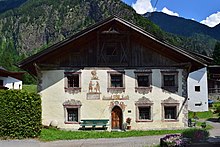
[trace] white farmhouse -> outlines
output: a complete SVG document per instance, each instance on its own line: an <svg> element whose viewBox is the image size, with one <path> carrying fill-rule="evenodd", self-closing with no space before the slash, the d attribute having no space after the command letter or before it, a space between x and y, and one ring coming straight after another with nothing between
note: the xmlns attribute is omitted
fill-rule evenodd
<svg viewBox="0 0 220 147"><path fill-rule="evenodd" d="M127 121L128 128L136 130L184 128L188 125L187 80L189 73L205 67L207 63L202 59L186 52L176 47L163 42L154 37L150 34L142 29L120 18L113 16L78 33L66 40L58 43L24 60L18 64L20 68L27 70L38 78L38 90L42 97L42 119L43 125L55 125L60 128L80 129L86 127L98 127L99 122L105 123L107 121L109 130L119 129L123 129L123 124Z"/></svg>

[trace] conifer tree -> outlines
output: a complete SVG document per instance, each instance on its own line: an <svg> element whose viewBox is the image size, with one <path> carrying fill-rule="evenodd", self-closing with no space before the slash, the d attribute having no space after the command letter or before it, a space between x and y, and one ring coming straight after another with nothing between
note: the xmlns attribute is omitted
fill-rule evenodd
<svg viewBox="0 0 220 147"><path fill-rule="evenodd" d="M220 42L217 42L214 49L213 54L214 63L216 64L220 64Z"/></svg>

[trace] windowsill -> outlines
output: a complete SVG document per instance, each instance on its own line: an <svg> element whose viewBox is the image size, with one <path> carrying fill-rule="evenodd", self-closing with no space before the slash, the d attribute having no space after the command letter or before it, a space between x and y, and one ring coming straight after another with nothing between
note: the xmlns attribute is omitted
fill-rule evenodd
<svg viewBox="0 0 220 147"><path fill-rule="evenodd" d="M111 87L107 88L107 90L108 92L113 91L125 92L125 87Z"/></svg>
<svg viewBox="0 0 220 147"><path fill-rule="evenodd" d="M135 92L142 91L146 91L147 93L152 92L152 87L150 86L148 87L135 87Z"/></svg>
<svg viewBox="0 0 220 147"><path fill-rule="evenodd" d="M63 123L68 124L79 124L81 123L77 122L66 121Z"/></svg>
<svg viewBox="0 0 220 147"><path fill-rule="evenodd" d="M142 122L153 122L153 120L136 120L137 123Z"/></svg>
<svg viewBox="0 0 220 147"><path fill-rule="evenodd" d="M172 119L165 119L162 121L167 122L178 122L180 120Z"/></svg>
<svg viewBox="0 0 220 147"><path fill-rule="evenodd" d="M81 92L81 87L70 87L66 88L65 86L64 90L65 88L65 92Z"/></svg>

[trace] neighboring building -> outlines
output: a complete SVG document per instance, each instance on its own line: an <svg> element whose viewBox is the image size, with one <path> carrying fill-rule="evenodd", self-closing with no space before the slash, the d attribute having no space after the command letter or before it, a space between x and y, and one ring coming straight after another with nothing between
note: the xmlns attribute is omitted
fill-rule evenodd
<svg viewBox="0 0 220 147"><path fill-rule="evenodd" d="M208 90L207 73L207 68L205 67L203 68L198 70L190 73L188 79L187 78L188 88L188 110L195 112L199 112L208 111Z"/></svg>
<svg viewBox="0 0 220 147"><path fill-rule="evenodd" d="M208 88L210 100L211 99L215 101L220 101L220 65L210 65L208 68Z"/></svg>
<svg viewBox="0 0 220 147"><path fill-rule="evenodd" d="M42 119L43 125L49 125L53 122L58 123L58 128L63 128L80 129L79 122L83 119L109 119L109 129L122 129L123 124L127 118L131 118L131 128L137 130L182 128L187 126L188 122L187 89L187 78L189 73L205 67L207 65L206 61L199 57L188 53L176 47L160 41L142 29L126 21L116 17L111 17L76 34L69 39L56 44L24 60L18 64L20 68L27 70L39 79L38 90L42 97Z"/></svg>
<svg viewBox="0 0 220 147"><path fill-rule="evenodd" d="M0 68L0 89L22 89L22 77L24 73L22 72L10 72L1 67Z"/></svg>

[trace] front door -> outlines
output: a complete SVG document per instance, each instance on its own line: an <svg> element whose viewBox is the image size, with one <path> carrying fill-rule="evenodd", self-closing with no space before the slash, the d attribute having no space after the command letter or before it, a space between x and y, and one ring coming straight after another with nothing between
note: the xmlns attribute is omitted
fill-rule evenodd
<svg viewBox="0 0 220 147"><path fill-rule="evenodd" d="M112 109L111 115L112 117L111 123L112 121L112 129L122 129L122 111L120 107L116 106Z"/></svg>

